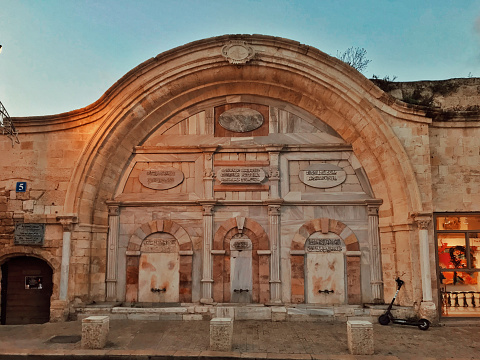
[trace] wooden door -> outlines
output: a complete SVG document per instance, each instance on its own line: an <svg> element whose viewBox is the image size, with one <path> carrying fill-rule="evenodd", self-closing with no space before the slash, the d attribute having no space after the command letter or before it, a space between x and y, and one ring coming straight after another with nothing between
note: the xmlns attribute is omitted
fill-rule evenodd
<svg viewBox="0 0 480 360"><path fill-rule="evenodd" d="M52 270L46 262L40 259L31 257L19 257L8 260L2 267L2 324L10 325L23 324L36 324L48 322L50 317L50 298L52 294L53 285L52 280Z"/></svg>

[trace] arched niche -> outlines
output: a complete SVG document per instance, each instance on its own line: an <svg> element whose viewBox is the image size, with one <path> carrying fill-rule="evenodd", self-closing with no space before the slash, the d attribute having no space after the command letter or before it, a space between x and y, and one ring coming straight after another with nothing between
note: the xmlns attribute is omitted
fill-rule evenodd
<svg viewBox="0 0 480 360"><path fill-rule="evenodd" d="M231 242L242 235L249 239L251 243L251 258L252 263L251 267L252 285L252 302L257 303L267 303L270 299L269 277L270 259L269 240L267 235L262 226L254 220L250 218L236 217L225 221L220 225L219 229L215 232L212 251L213 255L213 298L215 302L230 302L232 293L231 274Z"/></svg>
<svg viewBox="0 0 480 360"><path fill-rule="evenodd" d="M192 266L193 246L190 237L184 228L175 222L168 220L157 220L141 225L130 237L126 253L127 258L126 273L126 302L135 302L139 301L139 281L142 276L140 273L142 264L148 268L148 259L142 259L142 252L145 253L148 246L143 242L146 240L151 239L157 234L167 234L166 239L159 239L167 243L159 245L169 249L164 253L169 254L168 259L156 259L159 260L168 260L166 265L174 260L173 255L178 256L178 277L174 277L178 280L178 302L192 302ZM157 288L156 284L148 287L156 292L161 293L164 288L161 284ZM176 240L175 244L169 243L167 237ZM177 284L173 284L175 289ZM154 249L151 253L155 253Z"/></svg>
<svg viewBox="0 0 480 360"><path fill-rule="evenodd" d="M343 223L334 219L323 218L312 220L302 225L294 236L292 242L290 251L291 275L291 303L305 303L307 299L306 292L306 285L307 279L305 278L306 270L305 266L308 254L305 248L306 243L312 234L318 233L327 235L334 234L341 240L340 246L345 248L340 250L344 256L346 276L341 277L341 282L346 277L346 303L351 304L361 304L362 299L360 281L361 272L360 261L360 250L357 238L351 229ZM331 290L333 289L321 289L316 290Z"/></svg>

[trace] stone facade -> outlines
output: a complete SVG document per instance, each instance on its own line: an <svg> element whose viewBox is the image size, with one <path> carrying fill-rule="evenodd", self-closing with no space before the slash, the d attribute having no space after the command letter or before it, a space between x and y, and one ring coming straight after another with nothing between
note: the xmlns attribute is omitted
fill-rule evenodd
<svg viewBox="0 0 480 360"><path fill-rule="evenodd" d="M351 316L379 314L373 306L392 298L397 275L407 282L397 301L408 311L419 313L422 306L437 317L439 306L433 216L437 212L479 212L479 172L479 123L475 114L462 112L462 119L436 117L439 112L396 100L346 64L315 49L289 40L259 35L230 35L193 42L148 60L124 76L95 103L85 108L61 115L13 119L20 134L20 145L12 147L8 139L3 139L0 182L0 264L7 264L10 258L26 255L43 259L53 270L50 319L63 319L70 313L89 314L88 303L117 305L107 311L112 316L129 316L128 308L139 308L138 319L145 315L145 308L177 303L171 312L149 311L157 318L200 319L212 317L216 312L209 307L254 304L227 310L237 318L260 318L280 320L318 315L345 319ZM14 228L17 223L47 224L43 245L15 244ZM17 182L26 182L26 192L15 191Z"/></svg>

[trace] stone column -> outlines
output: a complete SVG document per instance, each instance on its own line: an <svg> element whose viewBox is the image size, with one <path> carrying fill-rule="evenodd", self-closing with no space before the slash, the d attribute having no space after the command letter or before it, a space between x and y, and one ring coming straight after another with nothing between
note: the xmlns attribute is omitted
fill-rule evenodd
<svg viewBox="0 0 480 360"><path fill-rule="evenodd" d="M208 304L213 302L212 291L213 276L212 265L212 257L211 250L212 252L213 234L213 213L214 201L202 204L203 208L203 222L204 232L203 255L203 273L201 282L202 284L202 299L199 301L202 303Z"/></svg>
<svg viewBox="0 0 480 360"><path fill-rule="evenodd" d="M414 215L414 219L417 224L419 233L420 264L421 266L422 292L423 299L420 308L421 316L431 320L436 317L436 307L433 301L432 292L432 286L430 264L430 259L428 237L428 228L431 221L431 213L418 213Z"/></svg>
<svg viewBox="0 0 480 360"><path fill-rule="evenodd" d="M383 303L383 288L381 254L380 234L379 227L379 220L378 211L382 201L372 200L367 202L368 222L368 234L371 256L370 273L372 294L374 303Z"/></svg>
<svg viewBox="0 0 480 360"><path fill-rule="evenodd" d="M115 301L117 291L116 287L117 281L117 258L119 235L119 214L120 216L119 206L111 205L108 209L108 216L109 225L107 245L107 258L106 281L106 301Z"/></svg>
<svg viewBox="0 0 480 360"><path fill-rule="evenodd" d="M272 303L281 303L281 291L280 268L280 207L279 203L274 205L268 205L269 221L270 247L271 252L270 263L270 299Z"/></svg>
<svg viewBox="0 0 480 360"><path fill-rule="evenodd" d="M69 269L70 258L71 254L71 236L73 228L73 224L77 222L77 216L65 215L63 216L57 216L57 221L61 224L63 228L62 245L62 250L61 271L59 293L59 300L64 301L68 300Z"/></svg>

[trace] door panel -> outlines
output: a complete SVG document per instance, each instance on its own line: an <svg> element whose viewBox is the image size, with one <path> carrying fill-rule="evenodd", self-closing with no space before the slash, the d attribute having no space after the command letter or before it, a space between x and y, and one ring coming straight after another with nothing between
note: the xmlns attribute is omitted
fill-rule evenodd
<svg viewBox="0 0 480 360"><path fill-rule="evenodd" d="M242 303L252 303L252 250L244 250L240 251L236 250L231 250L231 291L231 302Z"/></svg>
<svg viewBox="0 0 480 360"><path fill-rule="evenodd" d="M344 254L340 252L332 252L330 253L308 253L306 259L306 266L307 272L306 281L307 303L312 303L326 305L345 304L345 273ZM330 292L325 292L325 290Z"/></svg>
<svg viewBox="0 0 480 360"><path fill-rule="evenodd" d="M50 299L53 287L52 280L52 270L46 262L40 259L31 257L19 257L8 260L2 267L7 279L2 281L2 286L6 286L6 290L2 288L3 295L1 299L5 301L1 308L5 312L2 316L2 323L9 325L20 324L38 324L48 322L50 317Z"/></svg>

